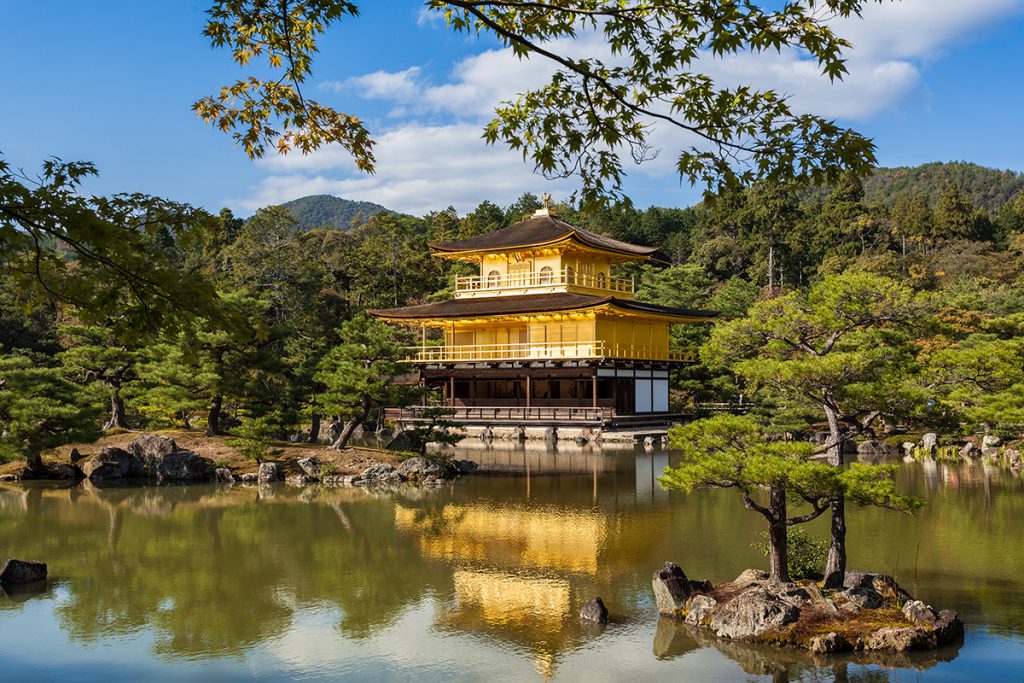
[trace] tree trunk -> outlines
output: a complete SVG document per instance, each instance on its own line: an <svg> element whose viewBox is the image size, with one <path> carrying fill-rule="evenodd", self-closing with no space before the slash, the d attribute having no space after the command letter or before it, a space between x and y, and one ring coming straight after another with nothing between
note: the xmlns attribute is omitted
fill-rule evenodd
<svg viewBox="0 0 1024 683"><path fill-rule="evenodd" d="M846 561L846 546L845 499L841 494L831 505L831 540L824 575L824 588L840 588L844 584ZM829 426L830 434L826 452L829 464L835 467L843 466L842 443L842 435L838 415L835 410L826 406L825 411Z"/></svg>
<svg viewBox="0 0 1024 683"><path fill-rule="evenodd" d="M321 415L315 412L311 414L311 426L309 435L307 441L309 443L317 443L319 436L321 425Z"/></svg>
<svg viewBox="0 0 1024 683"><path fill-rule="evenodd" d="M331 444L331 449L338 450L342 450L346 447L356 428L364 422L366 415L364 411L360 416L354 417L345 422L343 429L336 440Z"/></svg>
<svg viewBox="0 0 1024 683"><path fill-rule="evenodd" d="M770 492L770 507L773 517L769 523L770 561L770 579L775 581L786 582L790 580L788 572L788 545L786 521L787 517L787 506L785 489L780 486L773 486Z"/></svg>
<svg viewBox="0 0 1024 683"><path fill-rule="evenodd" d="M846 559L846 543L845 502L845 498L841 496L831 503L831 539L825 571L823 587L832 589L842 587L845 581Z"/></svg>
<svg viewBox="0 0 1024 683"><path fill-rule="evenodd" d="M128 426L123 398L120 396L119 387L113 386L111 389L111 409L110 418L103 428L104 431L111 429L118 428L126 429Z"/></svg>
<svg viewBox="0 0 1024 683"><path fill-rule="evenodd" d="M206 434L208 436L221 435L220 421L223 401L223 396L218 394L213 398L209 409Z"/></svg>

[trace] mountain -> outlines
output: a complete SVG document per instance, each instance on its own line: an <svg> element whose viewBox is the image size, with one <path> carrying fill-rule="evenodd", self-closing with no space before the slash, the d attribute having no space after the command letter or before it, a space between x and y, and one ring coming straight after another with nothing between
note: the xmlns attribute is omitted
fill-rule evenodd
<svg viewBox="0 0 1024 683"><path fill-rule="evenodd" d="M301 229L307 230L320 227L330 227L347 230L351 227L352 221L358 218L365 220L372 216L389 210L382 206L371 202L350 200L330 195L310 195L287 202L281 205L288 209L298 221Z"/></svg>
<svg viewBox="0 0 1024 683"><path fill-rule="evenodd" d="M892 206L900 194L924 195L933 207L942 190L952 182L969 196L975 205L986 209L991 213L995 213L1008 201L1024 190L1024 175L1010 171L993 169L966 162L933 162L914 167L880 168L864 181L866 202Z"/></svg>

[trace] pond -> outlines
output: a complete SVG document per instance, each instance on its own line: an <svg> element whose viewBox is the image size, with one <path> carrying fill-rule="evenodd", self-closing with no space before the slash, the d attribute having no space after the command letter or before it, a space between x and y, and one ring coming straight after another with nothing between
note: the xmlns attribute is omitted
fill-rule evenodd
<svg viewBox="0 0 1024 683"><path fill-rule="evenodd" d="M937 607L959 610L968 628L963 646L902 659L817 659L794 652L713 641L656 616L649 577L665 560L677 561L692 578L728 579L765 561L754 548L763 525L730 490L687 495L662 490L654 480L672 456L660 451L501 446L463 450L462 455L511 474L477 474L444 487L383 492L358 488L202 486L118 488L23 486L0 487L0 555L49 562L51 578L44 593L0 595L0 658L4 680L169 680L192 676L223 681L261 679L414 680L736 680L1020 680L1024 667L1024 486L1017 475L980 464L901 464L898 486L929 501L919 516L856 508L850 515L850 566L892 573L909 591ZM597 594L604 599L614 620L606 627L584 627L575 617L581 605ZM824 535L823 519L810 530Z"/></svg>

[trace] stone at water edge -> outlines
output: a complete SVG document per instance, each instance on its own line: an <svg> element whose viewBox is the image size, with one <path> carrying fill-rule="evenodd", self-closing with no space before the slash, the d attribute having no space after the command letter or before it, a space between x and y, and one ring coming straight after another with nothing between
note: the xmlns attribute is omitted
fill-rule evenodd
<svg viewBox="0 0 1024 683"><path fill-rule="evenodd" d="M938 645L945 645L951 643L964 641L964 625L956 611L950 610L943 610L939 612L937 620L934 623L934 631Z"/></svg>
<svg viewBox="0 0 1024 683"><path fill-rule="evenodd" d="M921 628L908 628L886 627L872 633L859 641L864 650L888 650L900 652L935 649L937 642L936 634L932 631Z"/></svg>
<svg viewBox="0 0 1024 683"><path fill-rule="evenodd" d="M753 586L718 608L712 615L708 626L720 637L744 639L759 636L769 631L775 631L797 620L800 614L800 609L782 600L776 595L761 587Z"/></svg>
<svg viewBox="0 0 1024 683"><path fill-rule="evenodd" d="M84 476L93 481L133 478L142 476L143 472L142 463L137 457L125 450L114 447L105 447L96 454L81 463L80 468Z"/></svg>
<svg viewBox="0 0 1024 683"><path fill-rule="evenodd" d="M852 645L842 636L835 632L829 632L827 634L816 636L810 641L809 648L812 653L819 654L831 654L845 652L852 650Z"/></svg>
<svg viewBox="0 0 1024 683"><path fill-rule="evenodd" d="M226 468L217 468L214 473L215 481L222 483L234 483L234 477L230 469Z"/></svg>
<svg viewBox="0 0 1024 683"><path fill-rule="evenodd" d="M307 477L318 477L321 475L322 469L320 464L316 458L310 457L306 458L303 458L296 461L297 466L301 469L303 474Z"/></svg>
<svg viewBox="0 0 1024 683"><path fill-rule="evenodd" d="M263 462L259 464L258 477L258 483L269 483L278 479L278 471L277 464L272 462Z"/></svg>
<svg viewBox="0 0 1024 683"><path fill-rule="evenodd" d="M46 563L22 560L11 558L6 560L0 571L0 585L14 585L46 580L48 569Z"/></svg>
<svg viewBox="0 0 1024 683"><path fill-rule="evenodd" d="M705 625L709 620L714 610L718 603L712 596L698 594L692 597L689 602L688 610L685 622L690 625L696 626Z"/></svg>
<svg viewBox="0 0 1024 683"><path fill-rule="evenodd" d="M840 594L850 602L855 604L863 609L877 609L883 606L884 600L882 596L873 588L856 586L848 589Z"/></svg>
<svg viewBox="0 0 1024 683"><path fill-rule="evenodd" d="M926 433L922 436L921 445L928 455L934 455L938 441L938 437L936 433Z"/></svg>
<svg viewBox="0 0 1024 683"><path fill-rule="evenodd" d="M905 617L910 621L915 624L919 623L934 624L937 619L937 616L932 608L919 600L912 600L904 604L902 611Z"/></svg>
<svg viewBox="0 0 1024 683"><path fill-rule="evenodd" d="M986 434L982 439L982 447L997 447L1001 445L1002 441L1000 437L996 435L992 434Z"/></svg>
<svg viewBox="0 0 1024 683"><path fill-rule="evenodd" d="M689 582L683 570L673 562L666 562L662 567L654 572L652 576L652 586L657 607L660 613L668 616L681 617L685 609L687 600L691 594Z"/></svg>
<svg viewBox="0 0 1024 683"><path fill-rule="evenodd" d="M209 481L212 475L213 462L192 451L181 450L164 456L157 466L156 475L158 482L188 482Z"/></svg>
<svg viewBox="0 0 1024 683"><path fill-rule="evenodd" d="M146 475L153 478L159 478L159 466L166 456L174 455L178 450L176 442L169 437L156 434L143 434L134 438L127 446L127 450L133 454L141 463Z"/></svg>
<svg viewBox="0 0 1024 683"><path fill-rule="evenodd" d="M608 619L609 613L600 597L595 597L582 608L578 618L581 620L604 624L608 623Z"/></svg>
<svg viewBox="0 0 1024 683"><path fill-rule="evenodd" d="M974 456L975 452L975 444L972 442L966 442L959 452L961 459L968 459Z"/></svg>
<svg viewBox="0 0 1024 683"><path fill-rule="evenodd" d="M436 477L444 477L446 473L446 468L438 463L423 457L413 457L405 460L398 466L397 471L400 474L408 478L424 478L429 476Z"/></svg>

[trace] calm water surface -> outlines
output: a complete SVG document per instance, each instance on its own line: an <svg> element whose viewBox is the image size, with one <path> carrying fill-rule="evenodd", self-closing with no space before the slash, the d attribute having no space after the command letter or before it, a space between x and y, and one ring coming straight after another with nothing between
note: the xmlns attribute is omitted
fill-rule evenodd
<svg viewBox="0 0 1024 683"><path fill-rule="evenodd" d="M0 487L0 555L48 561L52 578L44 592L0 597L0 680L247 680L251 679L452 680L897 681L1024 680L1024 487L1019 477L980 465L901 465L900 489L929 499L916 518L877 510L853 510L850 521L851 566L891 572L912 592L938 608L958 609L968 626L964 646L908 658L814 660L803 654L714 641L655 615L649 574L665 560L675 560L693 578L727 579L764 561L750 546L759 540L760 517L746 510L731 490L688 495L663 491L653 479L670 460L668 454L559 447L557 451L501 447L464 451L487 467L517 470L516 475L476 475L437 490L368 491L356 488L266 488L198 486L156 488ZM581 605L595 595L602 596L614 619L606 628L582 626L574 617Z"/></svg>

